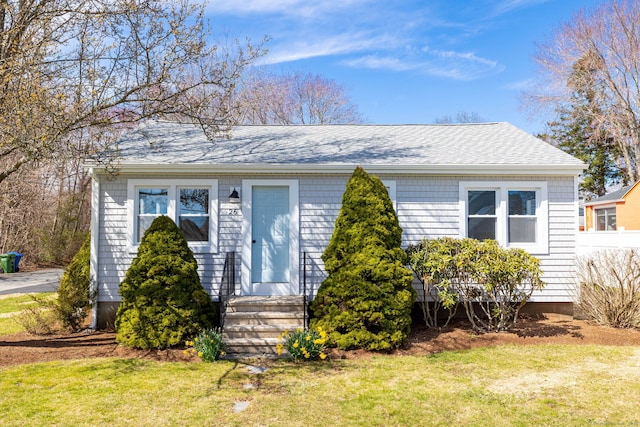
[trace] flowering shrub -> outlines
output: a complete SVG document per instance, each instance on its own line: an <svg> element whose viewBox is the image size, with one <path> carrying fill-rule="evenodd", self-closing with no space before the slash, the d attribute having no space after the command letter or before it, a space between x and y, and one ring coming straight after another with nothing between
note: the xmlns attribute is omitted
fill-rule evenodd
<svg viewBox="0 0 640 427"><path fill-rule="evenodd" d="M208 329L200 332L198 336L193 339L193 341L186 341L185 344L189 347L193 347L189 350L185 350L185 354L190 353L196 355L206 362L212 362L216 360L221 356L224 355L224 345L221 333L216 329Z"/></svg>
<svg viewBox="0 0 640 427"><path fill-rule="evenodd" d="M277 354L281 355L284 348L288 351L292 358L299 361L304 360L324 359L328 356L324 353L325 345L327 338L327 334L320 326L316 329L304 329L300 328L293 332L284 331L279 338L285 342L276 345Z"/></svg>

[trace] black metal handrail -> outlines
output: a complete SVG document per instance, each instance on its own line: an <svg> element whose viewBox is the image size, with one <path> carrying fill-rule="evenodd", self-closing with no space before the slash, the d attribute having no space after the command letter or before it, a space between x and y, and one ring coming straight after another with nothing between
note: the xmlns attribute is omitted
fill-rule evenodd
<svg viewBox="0 0 640 427"><path fill-rule="evenodd" d="M306 250L303 254L303 325L305 329L309 327L308 310L308 306L307 283L307 253Z"/></svg>
<svg viewBox="0 0 640 427"><path fill-rule="evenodd" d="M221 284L219 293L220 313L220 329L223 329L226 313L226 306L230 296L235 295L235 251L231 251L226 253Z"/></svg>

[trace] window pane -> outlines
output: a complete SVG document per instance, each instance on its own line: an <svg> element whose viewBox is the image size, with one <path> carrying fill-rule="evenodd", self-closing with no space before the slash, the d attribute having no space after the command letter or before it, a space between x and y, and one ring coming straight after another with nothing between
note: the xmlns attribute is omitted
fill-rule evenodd
<svg viewBox="0 0 640 427"><path fill-rule="evenodd" d="M509 243L536 243L536 226L537 222L536 218L527 218L509 217Z"/></svg>
<svg viewBox="0 0 640 427"><path fill-rule="evenodd" d="M139 216L138 219L138 232L137 241L140 242L145 232L150 226L153 221L158 216Z"/></svg>
<svg viewBox="0 0 640 427"><path fill-rule="evenodd" d="M167 215L168 197L168 189L138 189L139 201L139 215L147 214L160 215Z"/></svg>
<svg viewBox="0 0 640 427"><path fill-rule="evenodd" d="M488 191L468 191L469 215L495 215L496 206L495 197L495 191L492 190Z"/></svg>
<svg viewBox="0 0 640 427"><path fill-rule="evenodd" d="M180 189L180 204L179 208L181 214L208 214L209 210L209 189Z"/></svg>
<svg viewBox="0 0 640 427"><path fill-rule="evenodd" d="M468 237L480 240L489 239L496 239L496 218L468 218Z"/></svg>
<svg viewBox="0 0 640 427"><path fill-rule="evenodd" d="M535 191L508 191L509 205L509 211L508 215L536 215L536 208Z"/></svg>
<svg viewBox="0 0 640 427"><path fill-rule="evenodd" d="M209 218L205 216L180 216L179 219L180 227L186 240L189 241L208 241L209 231Z"/></svg>
<svg viewBox="0 0 640 427"><path fill-rule="evenodd" d="M611 207L609 208L596 209L597 229L599 231L616 231L616 207Z"/></svg>

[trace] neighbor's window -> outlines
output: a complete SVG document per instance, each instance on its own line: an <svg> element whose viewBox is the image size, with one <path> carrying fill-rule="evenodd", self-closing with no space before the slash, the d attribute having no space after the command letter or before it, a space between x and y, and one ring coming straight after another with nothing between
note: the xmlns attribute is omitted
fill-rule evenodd
<svg viewBox="0 0 640 427"><path fill-rule="evenodd" d="M603 208L595 209L596 225L597 231L616 231L616 207L609 207L607 208Z"/></svg>
<svg viewBox="0 0 640 427"><path fill-rule="evenodd" d="M548 253L548 224L547 201L547 182L460 182L460 215L462 236L477 239L494 239L506 247L519 247L527 250L532 253Z"/></svg>
<svg viewBox="0 0 640 427"><path fill-rule="evenodd" d="M195 251L208 252L217 250L217 233L215 228L217 217L217 180L190 179L166 180L141 179L128 181L128 209L130 221L130 243L133 248L138 245L144 234L155 218L165 214L173 219L181 230L185 238Z"/></svg>

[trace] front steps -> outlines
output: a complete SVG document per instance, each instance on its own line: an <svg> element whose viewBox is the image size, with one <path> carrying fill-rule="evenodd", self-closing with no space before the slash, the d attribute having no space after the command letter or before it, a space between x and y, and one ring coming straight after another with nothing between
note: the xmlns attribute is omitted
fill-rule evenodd
<svg viewBox="0 0 640 427"><path fill-rule="evenodd" d="M224 326L222 331L226 352L231 357L248 357L265 356L272 357L276 355L276 345L280 342L278 338L285 330L291 331L304 326L304 300L302 296L234 296L227 302Z"/></svg>

